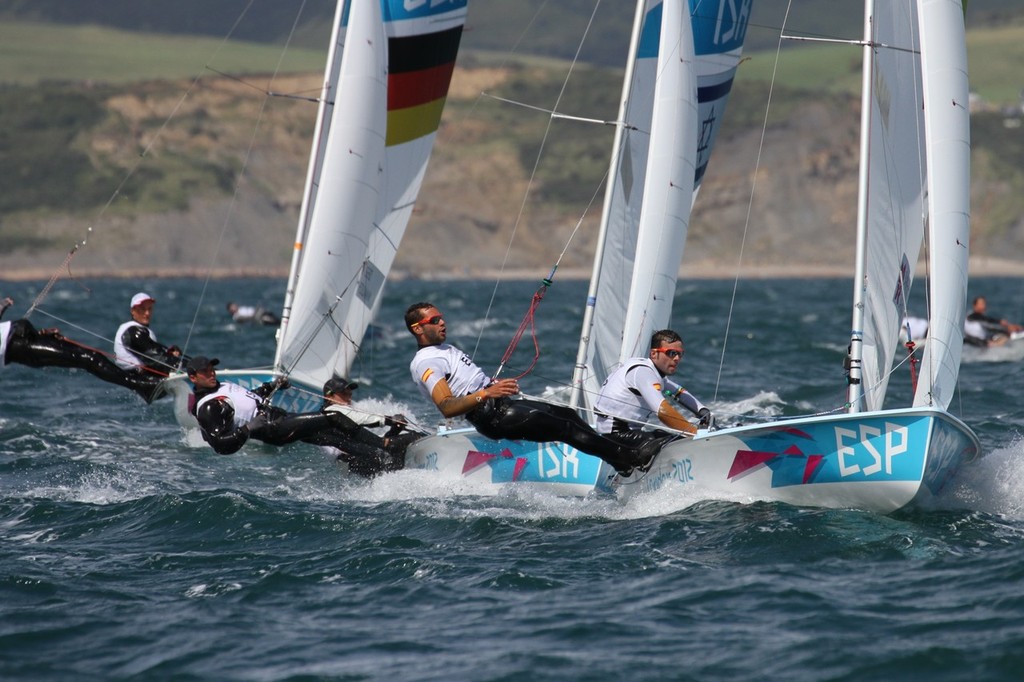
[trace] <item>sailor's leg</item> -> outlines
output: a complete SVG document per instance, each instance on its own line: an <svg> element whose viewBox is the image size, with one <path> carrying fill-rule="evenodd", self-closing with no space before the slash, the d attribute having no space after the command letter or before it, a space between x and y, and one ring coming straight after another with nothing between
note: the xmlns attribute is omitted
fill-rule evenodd
<svg viewBox="0 0 1024 682"><path fill-rule="evenodd" d="M8 343L7 360L36 368L52 366L85 370L100 379L135 391L150 403L162 378L123 370L98 351L77 344L52 334L41 334L26 320L16 320Z"/></svg>
<svg viewBox="0 0 1024 682"><path fill-rule="evenodd" d="M497 410L490 428L475 424L484 436L493 437L517 438L540 442L553 441L562 441L582 451L599 457L619 470L626 470L651 457L650 450L656 451L650 443L639 446L632 446L616 442L596 432L574 411L569 408L531 400L509 400L502 403Z"/></svg>
<svg viewBox="0 0 1024 682"><path fill-rule="evenodd" d="M308 438L319 432L332 427L327 414L319 413L288 414L275 418L258 428L252 435L260 440L273 445L282 445Z"/></svg>

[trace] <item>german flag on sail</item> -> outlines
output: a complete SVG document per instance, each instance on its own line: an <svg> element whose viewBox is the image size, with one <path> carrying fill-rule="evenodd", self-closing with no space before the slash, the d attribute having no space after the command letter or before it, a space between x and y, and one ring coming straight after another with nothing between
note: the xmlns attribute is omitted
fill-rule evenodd
<svg viewBox="0 0 1024 682"><path fill-rule="evenodd" d="M434 132L438 129L443 109L454 68L462 31L462 25L435 33L390 38L388 50L388 80L386 145L390 147L414 140Z"/></svg>

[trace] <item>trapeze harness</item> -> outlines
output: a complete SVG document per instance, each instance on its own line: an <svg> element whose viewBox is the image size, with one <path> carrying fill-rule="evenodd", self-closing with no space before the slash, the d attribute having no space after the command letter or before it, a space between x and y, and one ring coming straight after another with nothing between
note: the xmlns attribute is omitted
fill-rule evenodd
<svg viewBox="0 0 1024 682"><path fill-rule="evenodd" d="M640 429L644 424L652 421L666 395L680 402L696 415L704 406L695 397L678 384L660 374L650 358L636 360L613 373L606 379L594 407L597 418L597 430L602 433L621 433ZM629 380L631 371L634 382Z"/></svg>

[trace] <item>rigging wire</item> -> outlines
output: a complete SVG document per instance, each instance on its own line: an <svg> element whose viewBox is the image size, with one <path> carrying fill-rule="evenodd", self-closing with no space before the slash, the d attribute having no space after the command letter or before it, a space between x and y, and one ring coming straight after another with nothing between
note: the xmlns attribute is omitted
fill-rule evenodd
<svg viewBox="0 0 1024 682"><path fill-rule="evenodd" d="M271 98L268 88L259 109L238 175L225 217L221 224L216 245L211 256L211 261L197 301L194 314L183 347L183 352L186 352L197 323L203 303L213 275L213 265L219 257L238 200L242 182L249 165L256 142L256 137L261 127L268 103ZM280 53L278 61L268 83L273 83L279 73L286 53L296 32L300 18L306 5L306 0L303 0L297 12L289 33ZM238 24L239 18L232 31Z"/></svg>
<svg viewBox="0 0 1024 682"><path fill-rule="evenodd" d="M195 76L186 90L178 100L167 117L150 140L93 220L93 224L99 224L112 204L120 195L127 182L133 177L156 143L163 135L169 124L197 86L202 73ZM86 236L71 248L64 261L55 271L48 282L36 297L24 317L29 317L45 299L65 269L70 276L70 261L76 256L80 249L88 243L88 238L93 232L93 225L89 225L86 230ZM231 28L215 49L211 59L221 51L256 0L249 0Z"/></svg>
<svg viewBox="0 0 1024 682"><path fill-rule="evenodd" d="M489 319L496 298L502 275L506 269L510 258L511 250L524 215L527 203L539 169L541 159L550 134L554 119L553 113L548 119L544 134L541 139L533 167L527 182L527 186L508 241L498 276L485 312L485 319ZM573 73L578 62L583 45L592 26L601 1L597 0L563 81L555 102L552 112L556 111L561 102L567 88L569 79ZM483 329L480 329L471 357L475 357L482 339ZM531 25L538 15L540 10L531 21Z"/></svg>
<svg viewBox="0 0 1024 682"><path fill-rule="evenodd" d="M726 328L724 334L719 366L712 401L717 401L719 393L736 302L738 288L745 247L750 228L752 212L763 151L767 132L768 122L782 47L783 34L781 30L776 50L769 90L752 178L751 187L741 241L737 258L736 269L726 322ZM792 0L788 0L781 27L784 31L792 6Z"/></svg>

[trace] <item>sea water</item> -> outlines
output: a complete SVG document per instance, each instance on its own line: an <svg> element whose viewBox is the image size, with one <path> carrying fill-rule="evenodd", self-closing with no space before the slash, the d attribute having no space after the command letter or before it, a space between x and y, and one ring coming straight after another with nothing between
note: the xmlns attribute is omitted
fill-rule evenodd
<svg viewBox="0 0 1024 682"><path fill-rule="evenodd" d="M855 510L826 510L711 495L696 489L620 502L610 498L564 499L511 488L497 497L482 497L418 471L401 471L369 481L349 478L326 450L302 444L277 449L255 444L228 458L186 441L166 400L146 405L132 393L79 372L9 365L0 372L0 679L403 680L739 680L1018 679L1024 660L1024 411L1020 397L1022 363L965 363L952 409L977 431L987 455L950 491L942 508L883 516ZM707 281L681 281L672 324L686 339L681 381L727 422L833 410L846 399L842 365L849 334L850 282L830 279L747 282ZM267 365L273 358L275 328L234 325L224 308L227 300L279 308L285 283L278 280L67 280L61 281L30 319L106 352L136 290L156 297L153 325L161 341L222 359L221 367ZM445 313L450 337L490 372L496 368L540 283L409 281L390 283L381 313L353 371L357 401L433 428L439 418L413 388L407 367L415 345L401 323L408 303L430 300ZM583 282L556 281L537 312L537 365L519 381L531 395L565 385L573 364L586 288ZM1023 319L1021 279L972 280L971 295L985 294L993 311ZM43 282L5 283L0 292L18 299L6 319L22 316ZM528 334L502 376L515 376L530 366L536 351ZM910 375L901 367L890 383L897 398L910 396Z"/></svg>

